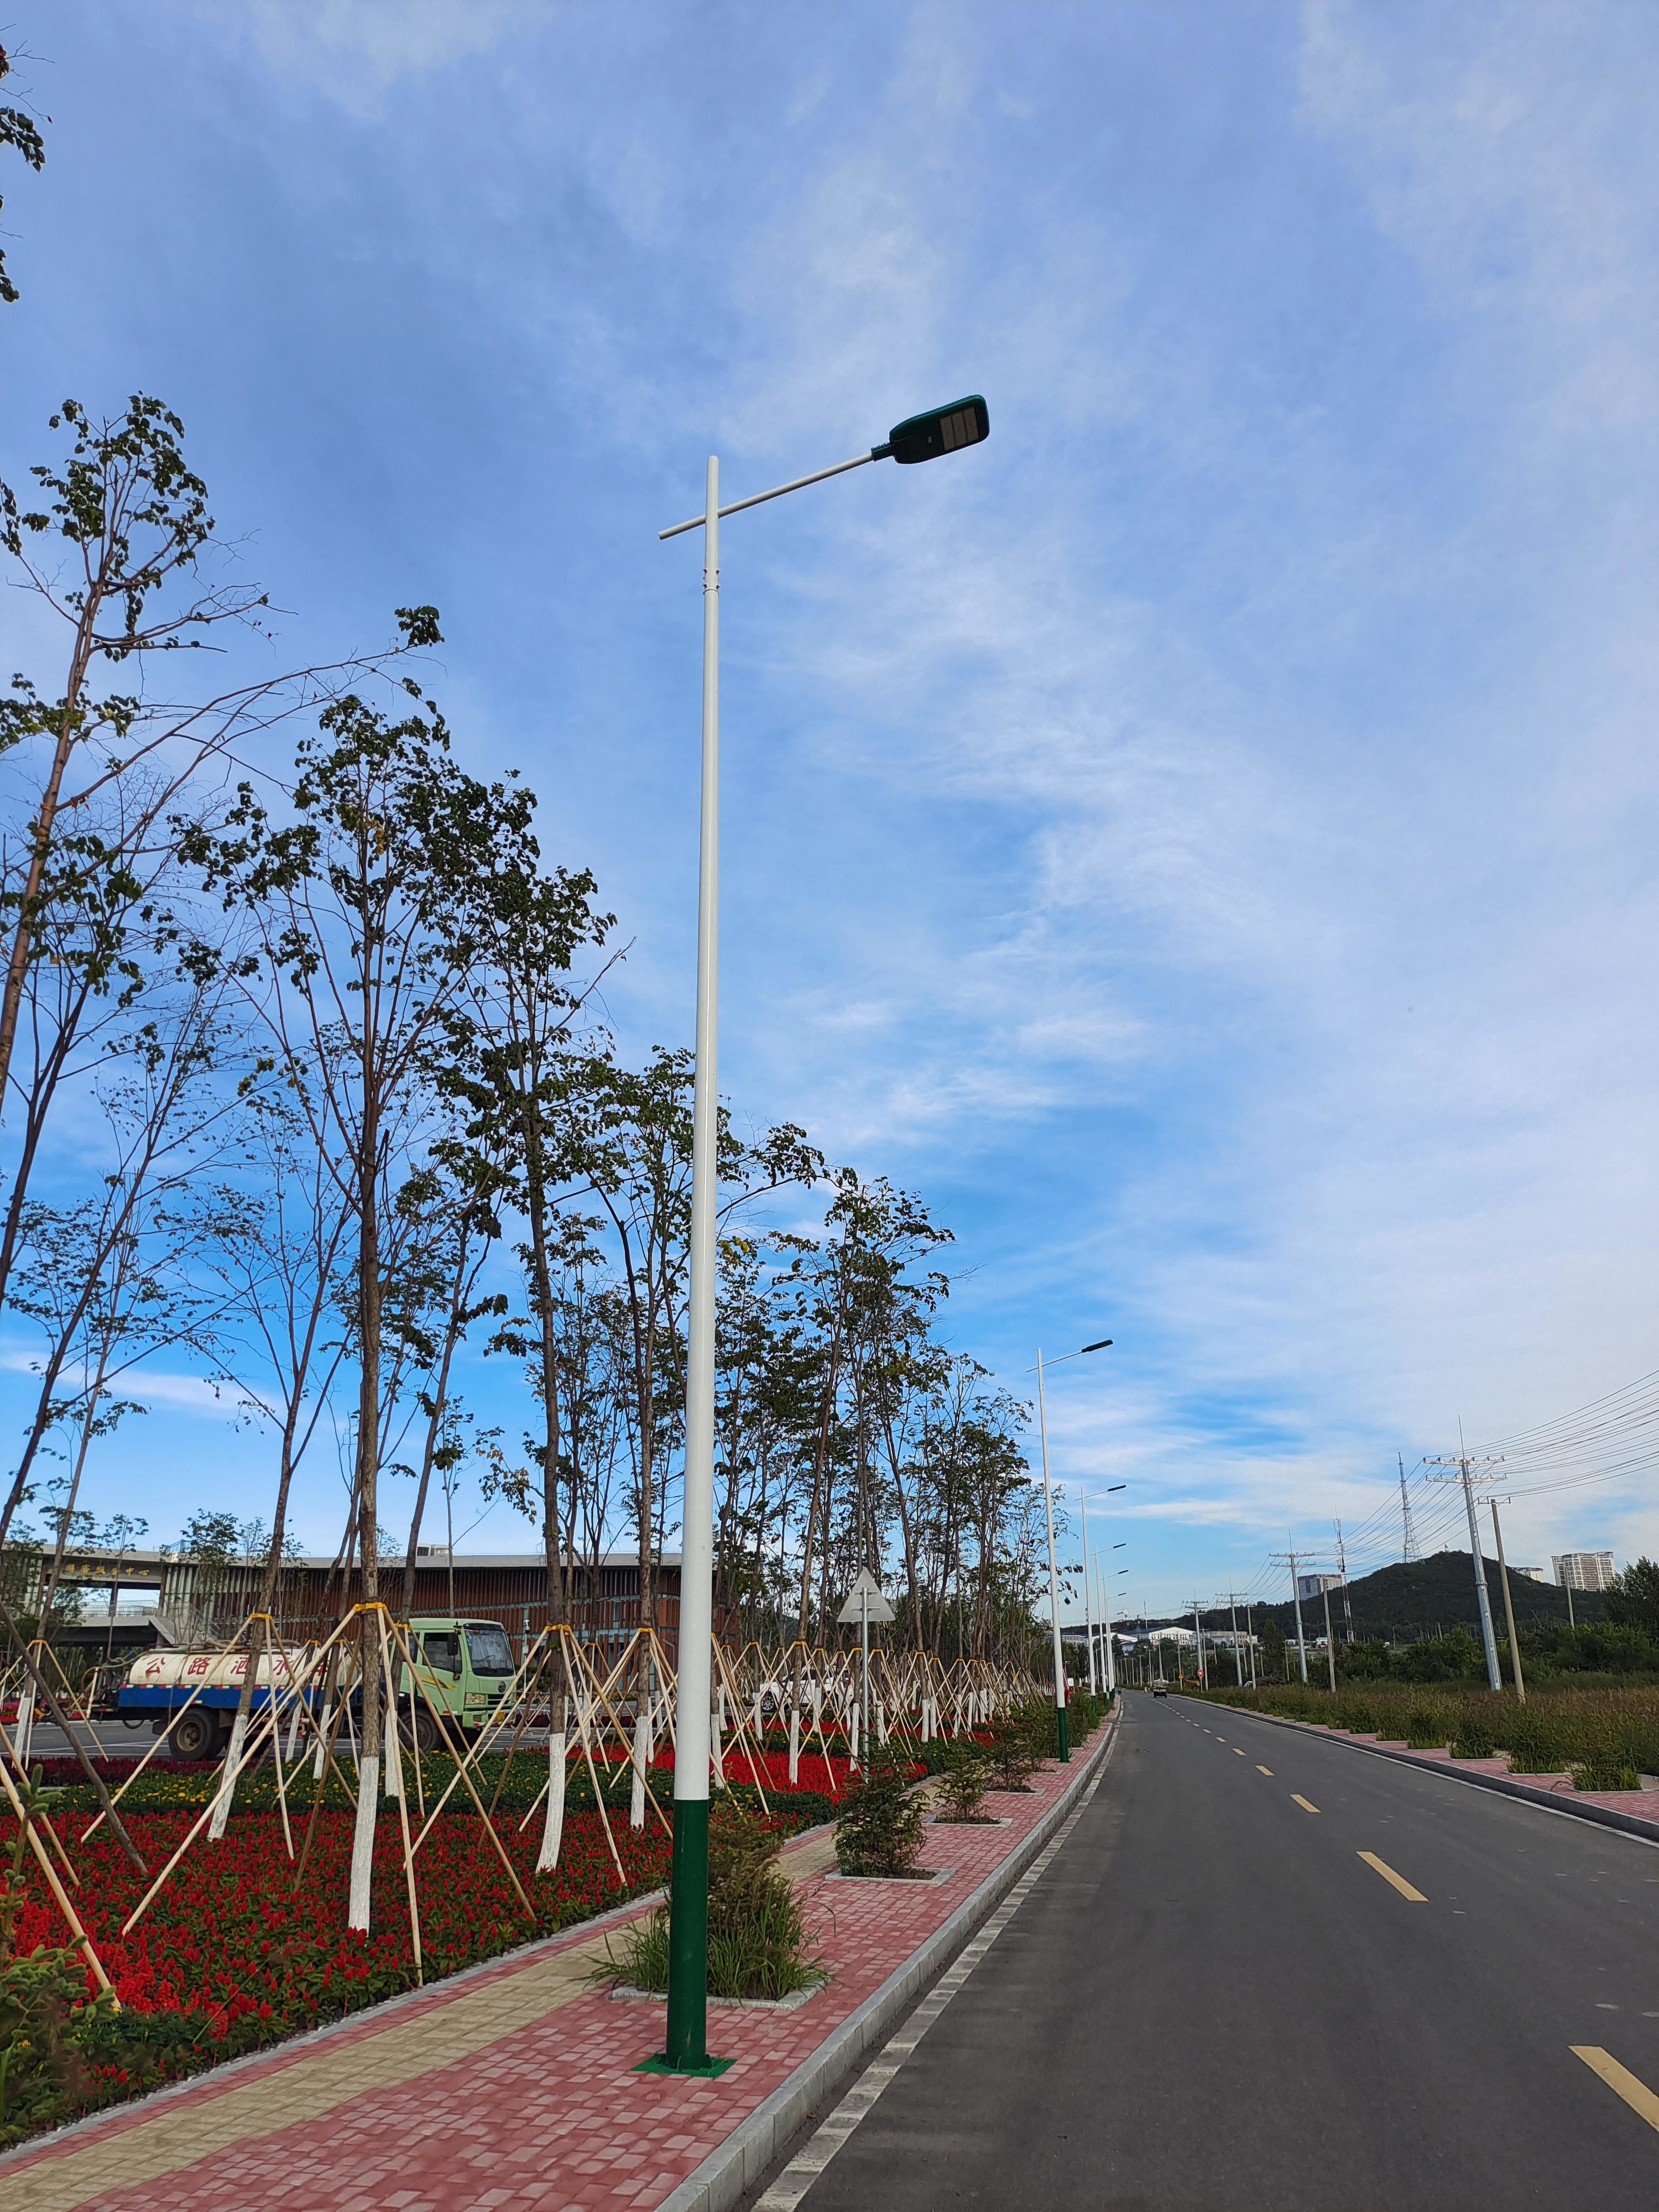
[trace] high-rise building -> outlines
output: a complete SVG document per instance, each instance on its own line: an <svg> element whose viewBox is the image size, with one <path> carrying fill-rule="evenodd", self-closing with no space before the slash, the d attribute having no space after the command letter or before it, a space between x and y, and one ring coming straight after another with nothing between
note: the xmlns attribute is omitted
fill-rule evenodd
<svg viewBox="0 0 1659 2212"><path fill-rule="evenodd" d="M1552 1557L1555 1581L1560 1587L1593 1592L1606 1590L1616 1578L1613 1552L1609 1550L1574 1552Z"/></svg>
<svg viewBox="0 0 1659 2212"><path fill-rule="evenodd" d="M1321 1573L1298 1574L1296 1583L1297 1596L1304 1601L1319 1599L1324 1592L1338 1590L1341 1586L1341 1577L1335 1573Z"/></svg>

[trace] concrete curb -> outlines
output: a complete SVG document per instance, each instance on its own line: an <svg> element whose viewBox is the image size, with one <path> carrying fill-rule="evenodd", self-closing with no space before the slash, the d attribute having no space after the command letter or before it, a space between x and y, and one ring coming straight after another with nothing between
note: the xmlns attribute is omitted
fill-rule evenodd
<svg viewBox="0 0 1659 2212"><path fill-rule="evenodd" d="M882 2043L916 1997L951 1964L1048 1843L1105 1756L1115 1735L1121 1706L1115 1706L1100 1729L1098 1740L1029 1834L951 1917L698 2166L656 2209L656 2212L726 2212L764 2175L813 2111L842 2085L872 2048Z"/></svg>
<svg viewBox="0 0 1659 2212"><path fill-rule="evenodd" d="M1345 1733L1243 1707L1221 1707L1279 1726L1492 1792L1539 1808L1629 1834L1655 1847L1659 1847L1659 1822L1569 1796L1565 1793L1542 1790L1509 1777L1484 1774L1444 1761L1426 1759L1411 1752L1365 1742ZM1199 1702L1215 1711L1210 1700L1183 1698L1182 1702Z"/></svg>

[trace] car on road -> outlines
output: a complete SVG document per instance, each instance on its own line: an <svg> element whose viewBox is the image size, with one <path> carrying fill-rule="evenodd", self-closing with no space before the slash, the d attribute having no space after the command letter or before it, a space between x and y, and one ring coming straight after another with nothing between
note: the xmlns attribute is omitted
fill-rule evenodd
<svg viewBox="0 0 1659 2212"><path fill-rule="evenodd" d="M1154 1698L1166 1698L1168 1694L1168 1686L1166 1683L1155 1680L1152 1686L1152 1693Z"/></svg>

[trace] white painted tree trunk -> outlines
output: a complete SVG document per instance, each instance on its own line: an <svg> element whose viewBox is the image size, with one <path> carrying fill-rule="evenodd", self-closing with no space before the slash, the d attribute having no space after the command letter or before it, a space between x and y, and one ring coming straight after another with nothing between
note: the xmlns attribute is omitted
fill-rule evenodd
<svg viewBox="0 0 1659 2212"><path fill-rule="evenodd" d="M333 1723L333 1705L330 1703L324 1705L313 1762L313 1780L320 1783L325 1773L325 1749Z"/></svg>
<svg viewBox="0 0 1659 2212"><path fill-rule="evenodd" d="M649 1702L638 1714L635 1725L633 1756L633 1777L630 1805L630 1826L635 1830L642 1830L645 1823L646 1775L653 1746L653 1710Z"/></svg>
<svg viewBox="0 0 1659 2212"><path fill-rule="evenodd" d="M248 1716L239 1711L234 1719L229 1743L225 1755L221 1784L209 1825L208 1834L210 1842L223 1840L233 1804L234 1784L234 1778L245 1747Z"/></svg>
<svg viewBox="0 0 1659 2212"><path fill-rule="evenodd" d="M386 1715L387 1754L383 1765L387 1795L395 1802L403 1799L404 1793L404 1779L398 1715L394 1706Z"/></svg>
<svg viewBox="0 0 1659 2212"><path fill-rule="evenodd" d="M379 1759L366 1756L359 1761L359 1787L349 1879L348 1924L352 1929L367 1932L370 1926L371 1887L374 1850L380 1792Z"/></svg>
<svg viewBox="0 0 1659 2212"><path fill-rule="evenodd" d="M800 1720L799 1706L791 1705L789 1728L788 1777L792 1787L799 1784Z"/></svg>
<svg viewBox="0 0 1659 2212"><path fill-rule="evenodd" d="M551 1730L549 1738L549 1784L543 1830L535 1869L539 1874L556 1869L561 1848L566 1797L567 1739L563 1730Z"/></svg>
<svg viewBox="0 0 1659 2212"><path fill-rule="evenodd" d="M878 1745L885 1746L888 1736L884 1701L879 1698L873 1699L875 1716L876 1739Z"/></svg>
<svg viewBox="0 0 1659 2212"><path fill-rule="evenodd" d="M711 1778L713 1787L725 1789L723 1743L724 1728L724 1695L713 1708L711 1735Z"/></svg>
<svg viewBox="0 0 1659 2212"><path fill-rule="evenodd" d="M291 1765L296 1756L301 1718L302 1699L296 1696L293 1705L285 1748L283 1755L284 1765Z"/></svg>
<svg viewBox="0 0 1659 2212"><path fill-rule="evenodd" d="M26 1682L19 1698L15 1741L20 1763L27 1770L30 1752L35 1694L33 1684Z"/></svg>
<svg viewBox="0 0 1659 2212"><path fill-rule="evenodd" d="M754 1699L753 1729L757 1748L763 1746L763 1698L758 1692Z"/></svg>

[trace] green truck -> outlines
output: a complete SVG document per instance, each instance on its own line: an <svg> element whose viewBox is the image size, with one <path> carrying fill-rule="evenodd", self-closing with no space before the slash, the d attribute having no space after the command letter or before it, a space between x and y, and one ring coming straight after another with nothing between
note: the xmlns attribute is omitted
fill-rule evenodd
<svg viewBox="0 0 1659 2212"><path fill-rule="evenodd" d="M436 1747L440 1735L434 1711L442 1716L445 1729L471 1735L483 1727L501 1699L516 1669L507 1635L497 1621L417 1615L408 1623L409 1641L416 1662L416 1679L406 1664L398 1667L398 1688L400 1724L407 1741L412 1729L415 1743L422 1753Z"/></svg>

